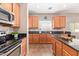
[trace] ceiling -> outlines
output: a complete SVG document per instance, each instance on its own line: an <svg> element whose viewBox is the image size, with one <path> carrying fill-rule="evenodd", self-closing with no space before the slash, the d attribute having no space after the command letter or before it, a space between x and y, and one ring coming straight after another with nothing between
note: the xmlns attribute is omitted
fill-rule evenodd
<svg viewBox="0 0 79 59"><path fill-rule="evenodd" d="M79 13L79 3L29 3L28 5L29 9L29 13Z"/></svg>

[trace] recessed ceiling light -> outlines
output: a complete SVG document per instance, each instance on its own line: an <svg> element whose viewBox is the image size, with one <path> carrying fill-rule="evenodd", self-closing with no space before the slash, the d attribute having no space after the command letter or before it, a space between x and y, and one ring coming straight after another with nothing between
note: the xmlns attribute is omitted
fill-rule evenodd
<svg viewBox="0 0 79 59"><path fill-rule="evenodd" d="M68 6L66 5L62 5L66 8Z"/></svg>

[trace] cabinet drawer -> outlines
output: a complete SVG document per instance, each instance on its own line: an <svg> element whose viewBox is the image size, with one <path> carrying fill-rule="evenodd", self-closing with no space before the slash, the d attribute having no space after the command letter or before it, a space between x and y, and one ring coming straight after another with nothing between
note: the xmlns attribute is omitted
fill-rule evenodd
<svg viewBox="0 0 79 59"><path fill-rule="evenodd" d="M73 49L64 44L63 45L63 49L68 52L71 56L77 56L77 51L76 51Z"/></svg>

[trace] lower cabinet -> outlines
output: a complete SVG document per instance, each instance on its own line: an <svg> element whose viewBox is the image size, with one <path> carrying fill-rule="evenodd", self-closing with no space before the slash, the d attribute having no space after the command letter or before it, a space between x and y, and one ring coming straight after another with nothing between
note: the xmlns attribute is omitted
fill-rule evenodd
<svg viewBox="0 0 79 59"><path fill-rule="evenodd" d="M47 43L47 34L39 34L40 39L39 37L40 40L40 43Z"/></svg>
<svg viewBox="0 0 79 59"><path fill-rule="evenodd" d="M54 55L56 55L56 48L54 47L56 47L55 43L56 45L55 41L56 39L52 37L51 36L52 40L51 38L52 46L52 50Z"/></svg>
<svg viewBox="0 0 79 59"><path fill-rule="evenodd" d="M52 44L51 40L52 40L51 34L47 34L47 43Z"/></svg>
<svg viewBox="0 0 79 59"><path fill-rule="evenodd" d="M29 43L31 44L35 43L33 44L38 43L36 44L41 43L41 44L44 43L48 43L46 44L51 43L51 40L50 35L46 34L29 34Z"/></svg>
<svg viewBox="0 0 79 59"><path fill-rule="evenodd" d="M52 48L53 54L57 56L61 56L63 51L62 50L62 43L55 38L53 36L51 42L52 40Z"/></svg>
<svg viewBox="0 0 79 59"><path fill-rule="evenodd" d="M76 50L75 50L68 46L64 44L63 45L63 56L77 56L78 55Z"/></svg>
<svg viewBox="0 0 79 59"><path fill-rule="evenodd" d="M62 42L57 39L59 38L52 37L51 42L52 42L52 46L53 54L57 56L78 56L79 55L78 51L75 50Z"/></svg>
<svg viewBox="0 0 79 59"><path fill-rule="evenodd" d="M29 42L30 44L33 43L33 35L31 34L29 34Z"/></svg>
<svg viewBox="0 0 79 59"><path fill-rule="evenodd" d="M39 34L32 34L32 38L33 36L32 41L34 43L39 43Z"/></svg>
<svg viewBox="0 0 79 59"><path fill-rule="evenodd" d="M61 56L63 52L62 49L62 43L61 42L56 40L56 49L55 47L56 51L56 56Z"/></svg>
<svg viewBox="0 0 79 59"><path fill-rule="evenodd" d="M71 56L67 51L63 49L63 56Z"/></svg>

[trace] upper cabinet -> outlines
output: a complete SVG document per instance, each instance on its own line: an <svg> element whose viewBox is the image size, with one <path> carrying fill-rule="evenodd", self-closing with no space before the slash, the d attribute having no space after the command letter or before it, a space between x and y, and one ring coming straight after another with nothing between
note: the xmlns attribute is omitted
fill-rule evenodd
<svg viewBox="0 0 79 59"><path fill-rule="evenodd" d="M14 22L13 27L20 27L20 5L16 3L13 3L13 12L15 16L14 17Z"/></svg>
<svg viewBox="0 0 79 59"><path fill-rule="evenodd" d="M12 3L0 3L0 7L1 6L5 9L10 12L12 12Z"/></svg>
<svg viewBox="0 0 79 59"><path fill-rule="evenodd" d="M32 27L33 20L31 19L34 17L30 16L29 17L29 29L33 28Z"/></svg>
<svg viewBox="0 0 79 59"><path fill-rule="evenodd" d="M29 29L37 29L38 27L39 21L39 17L37 16L29 16Z"/></svg>
<svg viewBox="0 0 79 59"><path fill-rule="evenodd" d="M39 21L38 17L39 16L33 16L33 28L38 28L38 19Z"/></svg>
<svg viewBox="0 0 79 59"><path fill-rule="evenodd" d="M54 25L53 25L55 29L65 28L66 24L66 16L55 16L54 15L53 20Z"/></svg>

